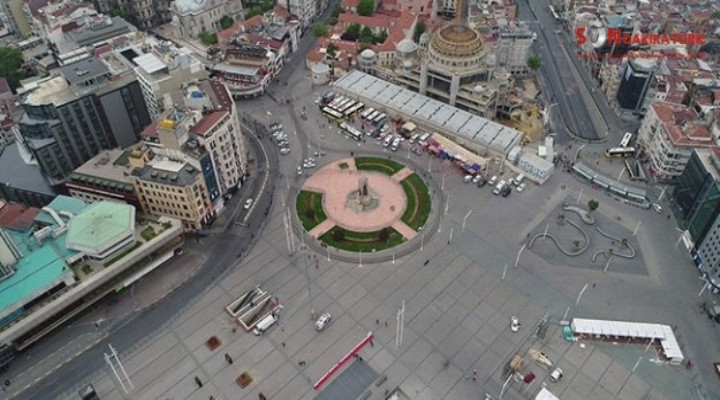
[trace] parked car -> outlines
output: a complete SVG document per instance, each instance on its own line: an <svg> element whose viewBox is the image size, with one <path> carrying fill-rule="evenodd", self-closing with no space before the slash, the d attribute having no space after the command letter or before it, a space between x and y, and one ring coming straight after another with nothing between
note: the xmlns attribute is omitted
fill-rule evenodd
<svg viewBox="0 0 720 400"><path fill-rule="evenodd" d="M251 198L250 198L246 200L244 204L244 208L245 210L249 210L250 209L252 205L254 200Z"/></svg>
<svg viewBox="0 0 720 400"><path fill-rule="evenodd" d="M412 151L414 153L417 155L422 155L423 151L422 147L414 147Z"/></svg>
<svg viewBox="0 0 720 400"><path fill-rule="evenodd" d="M662 213L662 208L659 204L655 203L653 203L652 206L653 210L654 210L658 213Z"/></svg>
<svg viewBox="0 0 720 400"><path fill-rule="evenodd" d="M465 183L469 183L473 181L473 176L471 175L465 175L463 179L464 184Z"/></svg>
<svg viewBox="0 0 720 400"><path fill-rule="evenodd" d="M284 147L280 149L279 153L282 155L286 155L290 153L290 148L288 147Z"/></svg>
<svg viewBox="0 0 720 400"><path fill-rule="evenodd" d="M511 317L510 328L512 332L518 332L521 325L517 316L513 316Z"/></svg>
<svg viewBox="0 0 720 400"><path fill-rule="evenodd" d="M501 189L500 194L503 197L508 197L511 193L511 188L508 184Z"/></svg>
<svg viewBox="0 0 720 400"><path fill-rule="evenodd" d="M332 315L329 313L323 313L315 323L315 327L317 331L321 331L330 323L332 319Z"/></svg>
<svg viewBox="0 0 720 400"><path fill-rule="evenodd" d="M498 182L493 191L493 194L498 195L500 194L503 189L507 184L505 180L500 180L502 181Z"/></svg>
<svg viewBox="0 0 720 400"><path fill-rule="evenodd" d="M526 183L521 183L521 184L517 186L517 192L522 192L526 187Z"/></svg>
<svg viewBox="0 0 720 400"><path fill-rule="evenodd" d="M392 143L390 148L391 150L391 151L395 152L399 149L401 141L399 138L395 138Z"/></svg>
<svg viewBox="0 0 720 400"><path fill-rule="evenodd" d="M497 176L492 176L490 180L488 182L489 185L494 186L496 183L498 179Z"/></svg>
<svg viewBox="0 0 720 400"><path fill-rule="evenodd" d="M563 376L563 372L562 369L558 368L557 368L550 374L549 378L551 382L557 382L561 380Z"/></svg>
<svg viewBox="0 0 720 400"><path fill-rule="evenodd" d="M476 183L478 188L481 188L486 185L487 181L485 178L481 177L480 178Z"/></svg>

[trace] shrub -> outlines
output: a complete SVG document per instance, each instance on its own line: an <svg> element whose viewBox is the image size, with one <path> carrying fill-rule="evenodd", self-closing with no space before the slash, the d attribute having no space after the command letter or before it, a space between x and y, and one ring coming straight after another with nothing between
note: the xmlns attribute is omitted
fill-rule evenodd
<svg viewBox="0 0 720 400"><path fill-rule="evenodd" d="M599 203L597 200L593 199L590 199L588 203L588 208L590 211L594 211L595 210L599 207Z"/></svg>
<svg viewBox="0 0 720 400"><path fill-rule="evenodd" d="M342 241L345 239L345 235L344 231L340 230L341 229L337 229L333 231L333 238L337 241Z"/></svg>
<svg viewBox="0 0 720 400"><path fill-rule="evenodd" d="M378 238L381 242L385 243L389 240L390 236L390 231L386 228L384 228L379 231Z"/></svg>

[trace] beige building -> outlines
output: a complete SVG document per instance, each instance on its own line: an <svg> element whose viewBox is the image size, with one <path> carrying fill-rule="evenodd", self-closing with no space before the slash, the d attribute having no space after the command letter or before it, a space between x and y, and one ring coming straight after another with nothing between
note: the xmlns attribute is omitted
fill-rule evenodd
<svg viewBox="0 0 720 400"><path fill-rule="evenodd" d="M671 181L682 174L693 150L698 149L714 149L718 147L716 140L710 132L695 110L684 105L664 102L655 102L649 107L638 133L639 146L650 162L649 173L660 181Z"/></svg>
<svg viewBox="0 0 720 400"><path fill-rule="evenodd" d="M181 220L184 231L198 231L213 218L213 209L209 199L201 171L186 163L174 161L161 157L157 157L141 168L135 169L132 173L133 184L143 209L153 214L175 218Z"/></svg>
<svg viewBox="0 0 720 400"><path fill-rule="evenodd" d="M243 19L243 10L241 0L176 0L171 4L172 24L175 37L190 38L196 38L200 33L205 32L213 33L221 30L220 21L223 17L227 16L232 18L237 21Z"/></svg>
<svg viewBox="0 0 720 400"><path fill-rule="evenodd" d="M171 18L170 7L171 0L94 0L95 8L104 14L109 14L118 9L125 11L129 16L128 20L139 28L146 30L158 25L169 22Z"/></svg>

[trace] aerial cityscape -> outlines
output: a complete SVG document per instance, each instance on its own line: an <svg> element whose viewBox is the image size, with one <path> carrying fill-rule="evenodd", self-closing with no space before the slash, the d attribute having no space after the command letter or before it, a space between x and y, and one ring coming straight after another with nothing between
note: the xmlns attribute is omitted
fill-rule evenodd
<svg viewBox="0 0 720 400"><path fill-rule="evenodd" d="M716 0L177 0L4 0L0 2L0 399L297 400L577 399L720 400L720 3Z"/></svg>

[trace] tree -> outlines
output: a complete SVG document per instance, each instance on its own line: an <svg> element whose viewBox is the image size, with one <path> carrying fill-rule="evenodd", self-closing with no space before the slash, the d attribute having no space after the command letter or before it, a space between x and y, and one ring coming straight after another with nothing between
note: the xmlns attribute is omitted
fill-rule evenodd
<svg viewBox="0 0 720 400"><path fill-rule="evenodd" d="M362 16L372 16L375 10L375 4L374 0L360 0L360 1L357 7L357 13Z"/></svg>
<svg viewBox="0 0 720 400"><path fill-rule="evenodd" d="M589 199L588 206L589 210L592 211L596 210L599 206L599 202L597 200L593 199L591 199L590 201Z"/></svg>
<svg viewBox="0 0 720 400"><path fill-rule="evenodd" d="M359 39L360 43L372 43L373 41L373 34L372 30L368 27L364 25L360 32Z"/></svg>
<svg viewBox="0 0 720 400"><path fill-rule="evenodd" d="M539 69L542 63L541 59L539 57L535 56L531 56L528 60L528 66L531 70L535 71Z"/></svg>
<svg viewBox="0 0 720 400"><path fill-rule="evenodd" d="M390 232L388 228L387 227L382 229L381 229L378 234L378 238L381 242L386 243L387 243L390 237Z"/></svg>
<svg viewBox="0 0 720 400"><path fill-rule="evenodd" d="M387 30L383 29L376 35L374 35L373 39L373 43L378 44L384 43L387 40L388 34Z"/></svg>
<svg viewBox="0 0 720 400"><path fill-rule="evenodd" d="M426 26L423 21L418 21L416 25L415 30L413 36L414 41L418 43L420 36L427 30Z"/></svg>
<svg viewBox="0 0 720 400"><path fill-rule="evenodd" d="M351 41L355 41L359 38L361 29L361 25L360 25L356 23L353 23L349 24L344 34L343 35L343 39Z"/></svg>
<svg viewBox="0 0 720 400"><path fill-rule="evenodd" d="M720 19L720 11L716 11L712 13L711 17L714 19Z"/></svg>
<svg viewBox="0 0 720 400"><path fill-rule="evenodd" d="M216 34L214 33L210 33L203 31L198 36L202 44L206 45L204 46L209 46L214 45L218 43L218 39Z"/></svg>
<svg viewBox="0 0 720 400"><path fill-rule="evenodd" d="M328 21L330 25L334 25L336 24L340 14L341 14L343 10L342 6L339 2L333 11Z"/></svg>
<svg viewBox="0 0 720 400"><path fill-rule="evenodd" d="M4 77L7 79L10 86L13 90L19 86L19 81L29 76L28 72L22 69L23 61L22 53L20 50L10 47L0 47L0 76Z"/></svg>
<svg viewBox="0 0 720 400"><path fill-rule="evenodd" d="M326 25L323 23L319 22L313 25L313 33L315 37L325 37L328 33L328 29Z"/></svg>
<svg viewBox="0 0 720 400"><path fill-rule="evenodd" d="M336 59L339 48L334 44L333 43L329 43L326 48L326 54L328 57L332 59Z"/></svg>
<svg viewBox="0 0 720 400"><path fill-rule="evenodd" d="M234 22L235 22L233 18L227 15L224 15L219 21L219 23L222 30L227 29L233 26Z"/></svg>

